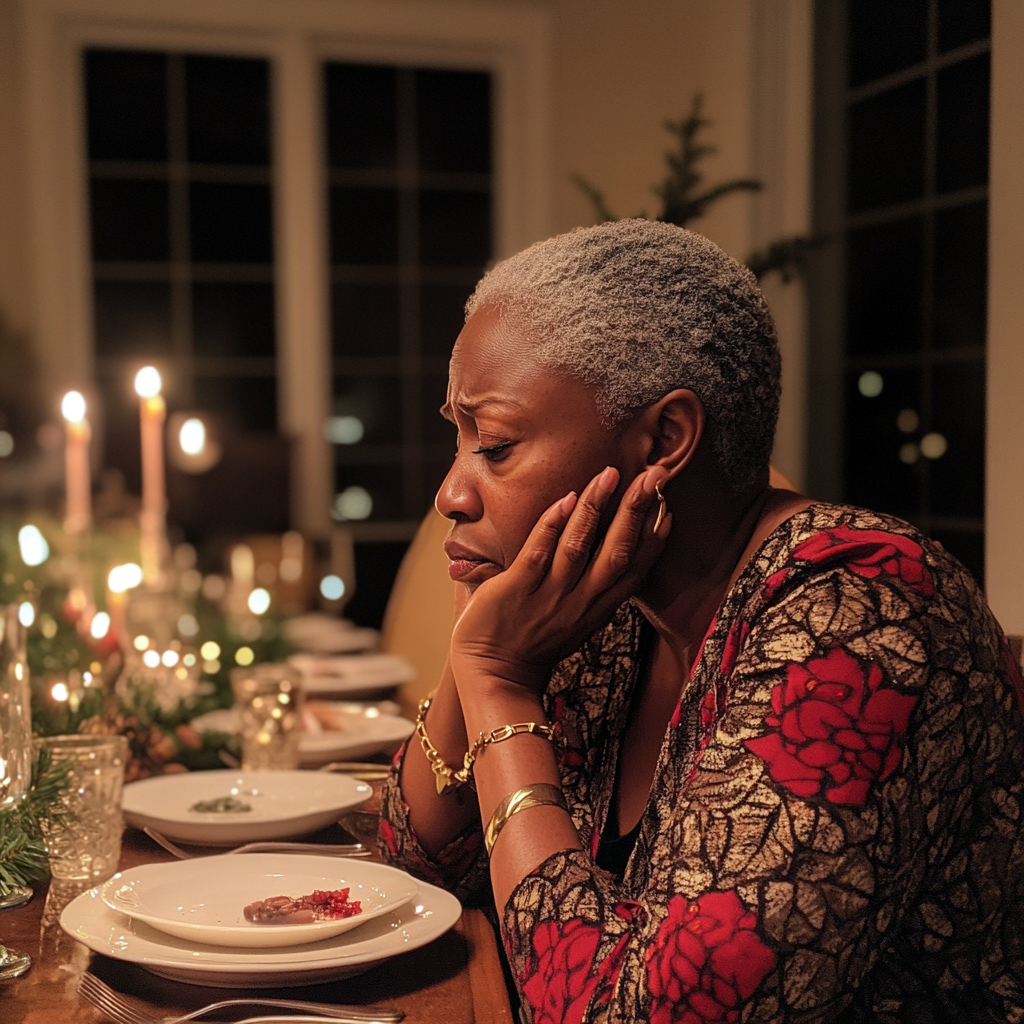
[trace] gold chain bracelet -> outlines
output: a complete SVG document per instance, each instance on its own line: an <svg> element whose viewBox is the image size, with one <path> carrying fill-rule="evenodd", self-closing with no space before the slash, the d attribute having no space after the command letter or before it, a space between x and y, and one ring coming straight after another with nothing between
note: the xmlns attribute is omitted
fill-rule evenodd
<svg viewBox="0 0 1024 1024"><path fill-rule="evenodd" d="M464 768L470 772L479 754L486 746L506 740L516 735L525 734L532 734L539 735L554 743L554 731L552 727L541 723L531 722L522 722L502 726L492 730L486 734L480 732L477 739L466 754L464 760Z"/></svg>
<svg viewBox="0 0 1024 1024"><path fill-rule="evenodd" d="M432 701L432 694L419 702L415 730L425 756L435 777L435 782L438 795L444 795L454 791L471 781L471 775L464 765L459 769L453 769L443 759L428 737L425 726L425 718Z"/></svg>
<svg viewBox="0 0 1024 1024"><path fill-rule="evenodd" d="M557 806L568 811L567 803L562 789L552 784L540 783L524 787L513 792L504 798L494 811L485 831L484 838L486 852L489 856L500 833L512 816L521 811L538 806Z"/></svg>
<svg viewBox="0 0 1024 1024"><path fill-rule="evenodd" d="M445 795L467 784L474 788L472 774L474 764L481 750L488 745L506 740L519 734L536 734L554 742L554 731L552 727L541 723L525 722L505 725L492 730L486 734L480 732L477 739L463 757L463 765L459 768L453 768L447 764L429 739L425 726L425 720L433 695L429 695L419 703L415 731L433 773L438 794Z"/></svg>

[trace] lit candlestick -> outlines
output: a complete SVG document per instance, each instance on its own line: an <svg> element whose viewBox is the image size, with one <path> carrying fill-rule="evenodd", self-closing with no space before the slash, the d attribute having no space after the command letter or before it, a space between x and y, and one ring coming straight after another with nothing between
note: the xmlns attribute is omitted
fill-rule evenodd
<svg viewBox="0 0 1024 1024"><path fill-rule="evenodd" d="M166 407L161 394L162 382L159 372L151 365L139 370L135 378L135 389L140 398L140 415L142 471L141 548L143 574L147 583L155 583L160 580L166 545L165 516L166 507L164 461L164 427Z"/></svg>
<svg viewBox="0 0 1024 1024"><path fill-rule="evenodd" d="M70 391L62 399L62 410L66 427L66 447L65 456L66 478L66 507L65 530L72 534L79 534L89 529L91 522L91 485L89 459L90 428L86 415L86 403L80 392Z"/></svg>

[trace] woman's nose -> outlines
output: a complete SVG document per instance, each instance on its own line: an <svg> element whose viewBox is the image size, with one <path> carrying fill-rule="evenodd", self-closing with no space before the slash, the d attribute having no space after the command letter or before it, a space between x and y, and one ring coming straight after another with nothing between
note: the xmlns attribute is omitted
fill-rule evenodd
<svg viewBox="0 0 1024 1024"><path fill-rule="evenodd" d="M477 491L473 484L470 473L466 471L463 460L457 455L437 494L435 504L437 511L446 518L460 521L476 521L482 516L482 504Z"/></svg>

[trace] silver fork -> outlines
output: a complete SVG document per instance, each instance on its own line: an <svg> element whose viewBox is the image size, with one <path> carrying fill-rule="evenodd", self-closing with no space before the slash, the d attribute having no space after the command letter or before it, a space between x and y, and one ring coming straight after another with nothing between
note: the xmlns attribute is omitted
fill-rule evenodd
<svg viewBox="0 0 1024 1024"><path fill-rule="evenodd" d="M404 1019L404 1012L394 1008L375 1009L349 1005L316 1003L307 1001L251 998L226 1000L213 1003L186 1014L171 1018L158 1017L140 1010L119 993L112 989L89 971L81 977L78 992L89 1002L108 1015L115 1024L181 1024L220 1009L233 1006L257 1006L262 1008L305 1011L319 1016L283 1016L279 1014L247 1019L253 1024L257 1021L283 1020L298 1021L342 1021L348 1024L397 1024Z"/></svg>
<svg viewBox="0 0 1024 1024"><path fill-rule="evenodd" d="M371 855L369 850L361 843L343 844L324 844L272 841L250 843L225 851L226 855L259 852L286 852L353 857L367 857ZM144 827L143 831L159 845L179 859L192 859L195 855L187 852L157 831L149 827Z"/></svg>

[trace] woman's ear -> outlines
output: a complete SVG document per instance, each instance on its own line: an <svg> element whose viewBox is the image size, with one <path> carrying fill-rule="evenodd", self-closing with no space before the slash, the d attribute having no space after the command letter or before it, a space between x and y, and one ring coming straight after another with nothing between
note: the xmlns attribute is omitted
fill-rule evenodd
<svg viewBox="0 0 1024 1024"><path fill-rule="evenodd" d="M649 465L658 465L665 469L670 480L689 464L697 450L704 430L704 411L699 398L689 389L677 389L667 394L645 410L644 418L650 444Z"/></svg>

